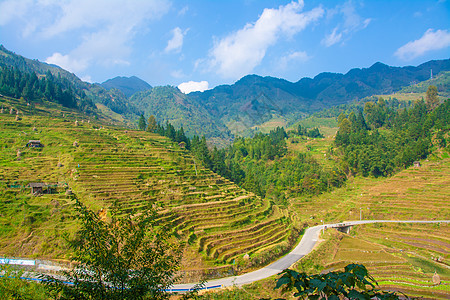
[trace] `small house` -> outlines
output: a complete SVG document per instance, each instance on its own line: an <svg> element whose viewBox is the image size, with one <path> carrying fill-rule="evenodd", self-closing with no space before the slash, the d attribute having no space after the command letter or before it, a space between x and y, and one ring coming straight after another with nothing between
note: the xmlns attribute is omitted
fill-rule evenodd
<svg viewBox="0 0 450 300"><path fill-rule="evenodd" d="M181 149L185 149L186 145L187 144L183 141L178 144L178 145Z"/></svg>
<svg viewBox="0 0 450 300"><path fill-rule="evenodd" d="M413 167L421 167L421 165L419 161L414 161L413 165L415 166Z"/></svg>
<svg viewBox="0 0 450 300"><path fill-rule="evenodd" d="M44 182L31 182L33 183L29 183L27 187L30 187L31 189L31 193L34 195L49 194L53 194L56 190L58 186L58 185L54 183L50 184L42 183Z"/></svg>
<svg viewBox="0 0 450 300"><path fill-rule="evenodd" d="M29 142L25 145L30 148L35 148L44 147L44 146L41 142L40 140L29 140Z"/></svg>
<svg viewBox="0 0 450 300"><path fill-rule="evenodd" d="M47 186L45 183L39 182L34 182L36 183L31 183L27 186L31 188L31 192L33 195L37 195L45 193L44 192L44 188L48 187Z"/></svg>

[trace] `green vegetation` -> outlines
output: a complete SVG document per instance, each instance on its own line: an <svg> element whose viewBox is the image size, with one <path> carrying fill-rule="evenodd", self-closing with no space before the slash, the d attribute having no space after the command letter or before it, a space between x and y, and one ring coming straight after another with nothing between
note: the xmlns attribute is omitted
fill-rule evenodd
<svg viewBox="0 0 450 300"><path fill-rule="evenodd" d="M0 271L1 275L0 280L0 296L3 299L12 299L35 300L45 300L54 298L54 294L46 290L43 285L21 279L22 274L23 276L23 271L7 267L0 266Z"/></svg>
<svg viewBox="0 0 450 300"><path fill-rule="evenodd" d="M376 289L377 283L364 266L356 264L350 264L344 267L344 271L329 272L324 274L307 275L306 273L299 273L293 270L288 269L283 271L281 276L278 280L276 288L279 288L283 286L283 290L288 291L296 290L293 295L302 299L324 299L337 300L343 297L350 299L370 299L374 298L379 299L401 299L395 292L384 292Z"/></svg>
<svg viewBox="0 0 450 300"><path fill-rule="evenodd" d="M284 254L295 244L298 233L297 225L292 223L287 211L272 203L240 188L228 180L208 170L187 151L165 137L150 132L127 130L106 125L94 119L88 120L76 111L67 109L52 103L43 103L33 116L24 100L1 97L0 102L7 108L13 107L24 112L21 120L15 120L15 116L5 110L0 115L0 162L1 206L0 247L2 255L9 256L68 259L70 255L62 237L64 232L74 233L79 226L74 218L70 193L74 194L90 209L107 213L114 203L120 204L121 215L136 214L151 205L158 211L158 222L170 226L170 232L178 236L181 241L186 242L181 266L183 274L194 280L205 275L209 278L230 274L235 274L271 262L273 258ZM27 186L30 182L42 182L51 186L52 192L35 197ZM29 140L40 140L44 147L40 148L25 147ZM241 259L246 254L250 254L251 260Z"/></svg>
<svg viewBox="0 0 450 300"><path fill-rule="evenodd" d="M195 135L200 136L204 135L209 139L215 140L218 145L226 145L231 138L230 133L224 125L197 103L192 101L189 96L182 93L175 87L166 86L162 87L154 87L153 89L136 93L129 98L129 104L137 107L140 111L144 112L144 116L147 118L153 115L158 123L165 124L168 122L177 128L183 127L187 135L191 137Z"/></svg>
<svg viewBox="0 0 450 300"><path fill-rule="evenodd" d="M65 107L74 108L79 107L86 112L90 112L95 108L92 102L88 100L85 94L82 90L73 91L74 86L66 79L61 77L60 75L55 79L49 70L40 80L35 73L22 73L17 69L5 67L0 67L0 92L4 95L17 98L21 97L28 100L30 105L34 105L45 100L58 103Z"/></svg>
<svg viewBox="0 0 450 300"><path fill-rule="evenodd" d="M182 250L182 245L171 239L169 232L166 228L159 226L156 216L156 212L151 210L143 210L139 215L117 217L117 211L113 211L111 216L102 220L97 213L89 210L80 202L76 198L77 219L81 220L81 227L70 242L70 247L73 251L72 261L77 263L73 270L63 272L64 280L51 276L46 276L44 283L49 290L59 295L59 299L166 299L170 296L166 290L178 279L174 276L179 266ZM74 283L67 285L67 281Z"/></svg>
<svg viewBox="0 0 450 300"><path fill-rule="evenodd" d="M432 148L432 135L436 136L438 147L446 147L446 135L449 130L450 100L448 100L434 110L427 112L427 107L424 101L417 101L410 110L404 109L397 111L388 106L381 97L376 103L366 102L364 109L364 116L362 110L356 114L352 113L347 117L341 113L339 117L339 130L336 136L335 144L338 148L338 153L342 153L344 166L349 172L358 173L364 176L387 176L392 174L397 170L411 165L414 161L426 158Z"/></svg>
<svg viewBox="0 0 450 300"><path fill-rule="evenodd" d="M284 129L279 127L267 134L258 133L252 138L236 138L231 147L220 149L214 148L210 151L206 144L206 140L194 137L190 143L193 154L207 167L219 174L231 180L247 190L251 191L262 197L270 199L279 205L286 206L288 197L310 194L317 194L330 189L341 186L345 180L345 174L336 167L331 167L331 170L319 163L312 155L302 152L289 152L286 141L288 136ZM322 136L317 128L308 132L312 136Z"/></svg>
<svg viewBox="0 0 450 300"><path fill-rule="evenodd" d="M208 92L185 95L173 87L160 87L134 94L128 101L121 91L84 83L62 69L22 58L0 47L0 115L0 254L6 256L69 259L73 253L64 242L64 233L73 237L80 227L73 209L72 194L93 211L93 217L104 218L138 216L150 207L156 211L154 222L160 225L184 247L179 275L190 281L234 275L268 264L291 249L303 228L323 220L327 223L359 218L388 219L449 219L449 211L445 207L449 194L449 100L442 101L447 85L440 85L446 74L420 88L422 100L370 97L358 102L332 107L299 121L306 114L327 106L379 92L397 91L403 83L427 78L430 66L437 70L448 61L427 63L410 74L403 69L394 70L379 63L366 70L354 70L345 75L326 74L292 83L277 79L247 76L233 86L220 86ZM364 263L384 289L402 290L409 294L443 299L448 293L449 272L442 266L448 259L448 230L446 225L375 225L354 227L349 236L328 230L324 241L312 255L299 263L296 270L312 272L340 270L348 263ZM244 299L258 297L281 297L280 291L272 291L276 281L269 280L216 295ZM435 269L445 284L436 287L429 282ZM42 195L31 191L30 183L43 183ZM35 148L26 146L30 140L40 140L44 147ZM139 131L122 127L128 117ZM238 137L231 143L231 132L243 132L247 137ZM288 132L277 125L294 124ZM410 167L415 160L420 160L422 167ZM384 80L389 73L400 80ZM261 123L265 133L255 133ZM106 118L93 104L111 116ZM224 148L210 147L211 141ZM426 238L416 232L427 232Z"/></svg>
<svg viewBox="0 0 450 300"><path fill-rule="evenodd" d="M436 86L439 94L444 97L450 97L449 91L450 81L450 71L447 70L440 73L438 75L431 79L411 85L403 87L398 93L412 94L410 93L424 94L428 90L429 86Z"/></svg>

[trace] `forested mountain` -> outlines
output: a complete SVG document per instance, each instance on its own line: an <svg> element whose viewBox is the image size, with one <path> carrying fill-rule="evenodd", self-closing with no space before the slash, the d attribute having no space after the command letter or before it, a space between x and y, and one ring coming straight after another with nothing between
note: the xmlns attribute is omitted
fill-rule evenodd
<svg viewBox="0 0 450 300"><path fill-rule="evenodd" d="M61 83L62 91L70 91L78 102L84 102L81 106L77 105L78 108L85 107L87 102L100 103L117 113L132 119L141 113L138 109L128 102L123 93L113 90L109 91L98 85L88 83L81 80L76 75L65 70L56 65L52 65L36 60L32 60L16 54L8 50L2 45L0 45L0 72L3 73L8 70L14 74L9 83L15 85L10 94L6 91L6 95L14 97L27 96L22 94L26 85L26 81L30 80L29 87L32 87L37 94L33 95L33 99L24 99L29 100L34 100L42 98L38 91L39 89L35 84L37 77L42 81L43 76L49 82ZM55 102L60 102L55 95L50 95ZM52 101L47 93L46 100ZM54 93L58 92L55 85ZM91 104L91 110L96 108ZM6 79L7 74L2 74ZM3 84L9 84L4 81Z"/></svg>
<svg viewBox="0 0 450 300"><path fill-rule="evenodd" d="M127 77L118 76L108 80L100 84L103 87L108 90L115 88L123 92L123 93L128 99L132 95L138 92L149 90L152 88L148 83L141 79L135 76Z"/></svg>
<svg viewBox="0 0 450 300"><path fill-rule="evenodd" d="M18 70L22 72L29 73L35 73L38 75L45 75L49 70L52 75L56 76L60 75L61 77L71 81L73 85L79 88L87 88L89 84L79 79L76 75L65 70L56 65L52 65L35 60L31 60L6 49L3 45L0 45L0 66L4 66L13 67Z"/></svg>
<svg viewBox="0 0 450 300"><path fill-rule="evenodd" d="M21 72L43 76L51 73L54 78L62 78L79 99L83 98L94 103L99 103L116 113L135 123L139 115L144 114L145 119L154 114L158 123L170 122L177 128L183 126L188 136L205 135L208 140L223 145L235 135L251 136L262 127L270 130L282 125L289 125L310 114L337 105L344 104L373 95L388 94L429 79L431 70L435 75L450 70L450 59L428 62L416 67L391 67L378 62L369 68L354 69L345 74L329 73L322 73L313 78L304 78L296 82L291 82L277 78L248 75L231 85L223 85L204 92L196 92L185 95L176 88L171 86L152 88L137 77L117 77L107 81L100 85L83 82L73 74L56 66L25 58L0 46L0 66L16 69ZM445 84L438 85L439 93L445 93L449 86ZM279 122L275 125L270 122L274 120Z"/></svg>
<svg viewBox="0 0 450 300"><path fill-rule="evenodd" d="M164 124L168 121L177 128L183 126L188 136L199 135L204 135L210 139L219 138L222 142L231 138L230 133L226 127L218 121L203 107L197 103L192 101L189 97L181 92L176 87L167 86L163 87L156 87L147 91L137 93L130 97L129 102L140 110L144 112L147 119L150 115L154 115L157 121Z"/></svg>
<svg viewBox="0 0 450 300"><path fill-rule="evenodd" d="M246 76L232 85L223 85L204 92L189 93L190 97L203 106L215 117L221 120L234 133L248 133L248 129L266 122L275 117L282 117L288 122L296 119L300 116L314 112L324 108L349 102L372 95L381 94L388 94L400 90L402 87L429 79L431 69L434 74L450 70L450 60L429 61L417 67L391 67L381 63L376 63L369 68L353 69L346 74L328 73L322 73L313 78L304 78L294 83L282 79L252 75Z"/></svg>

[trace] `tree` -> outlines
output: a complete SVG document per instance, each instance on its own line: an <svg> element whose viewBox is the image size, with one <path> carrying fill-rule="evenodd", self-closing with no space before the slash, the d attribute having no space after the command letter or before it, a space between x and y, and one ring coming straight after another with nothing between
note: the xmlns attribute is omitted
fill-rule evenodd
<svg viewBox="0 0 450 300"><path fill-rule="evenodd" d="M138 126L140 130L145 130L146 128L146 122L144 117L142 113L138 121Z"/></svg>
<svg viewBox="0 0 450 300"><path fill-rule="evenodd" d="M151 132L155 133L157 129L157 124L156 119L154 115L150 115L150 116L147 121L147 129L145 129L149 132Z"/></svg>
<svg viewBox="0 0 450 300"><path fill-rule="evenodd" d="M99 215L88 209L76 199L75 209L81 222L81 227L74 239L69 240L69 245L73 252L73 260L78 264L73 270L64 272L64 281L71 281L74 285L67 285L62 280L47 276L46 286L52 291L58 292L63 299L165 299L169 297L166 291L176 280L175 272L178 268L181 256L182 245L178 243L173 243L170 231L166 228L157 227L156 212L150 209L133 216L117 217L119 211L115 208L109 221L101 219Z"/></svg>
<svg viewBox="0 0 450 300"><path fill-rule="evenodd" d="M287 269L280 273L282 275L277 282L275 289L282 287L284 291L291 291L295 289L294 297L299 297L299 299L309 299L313 300L318 299L339 300L342 296L346 299L382 299L390 300L399 299L399 296L394 292L386 292L376 289L377 282L368 272L366 268L362 265L356 264L350 264L346 266L344 271L331 272L324 274L307 275L306 273L299 273L293 270Z"/></svg>
<svg viewBox="0 0 450 300"><path fill-rule="evenodd" d="M435 109L439 104L437 87L432 85L430 85L427 90L426 95L426 105L428 110L431 111Z"/></svg>

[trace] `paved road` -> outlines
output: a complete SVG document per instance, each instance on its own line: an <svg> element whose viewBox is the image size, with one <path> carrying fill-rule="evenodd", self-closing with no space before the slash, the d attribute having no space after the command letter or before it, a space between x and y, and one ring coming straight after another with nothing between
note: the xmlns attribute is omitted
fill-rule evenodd
<svg viewBox="0 0 450 300"><path fill-rule="evenodd" d="M364 220L362 221L348 221L340 223L320 225L308 228L302 238L300 242L290 253L271 264L261 269L248 273L242 275L229 277L208 281L206 284L206 289L247 284L278 274L285 269L290 267L304 256L310 253L315 245L319 238L320 232L323 228L350 226L372 223L449 223L449 220L436 220L430 221L412 220L406 221L384 220ZM196 284L192 283L190 284L177 284L173 286L173 291L185 291L191 289Z"/></svg>
<svg viewBox="0 0 450 300"><path fill-rule="evenodd" d="M450 223L450 220L435 220L431 221L415 220L398 221L392 220L365 220L363 221L348 221L340 223L320 225L308 228L305 232L300 242L290 253L271 264L261 269L241 275L212 280L206 283L205 289L210 289L238 285L248 284L277 274L285 269L290 267L296 262L306 255L310 253L317 242L319 238L320 232L323 228L353 226L362 224L377 223ZM36 265L36 261L27 259L6 259L0 259L0 264L32 265ZM193 288L196 283L178 284L173 286L171 291L186 291ZM47 264L43 261L39 264L38 269L43 270L51 270L56 271L62 268L51 264ZM36 276L35 272L27 273L24 279L33 280L38 280Z"/></svg>

